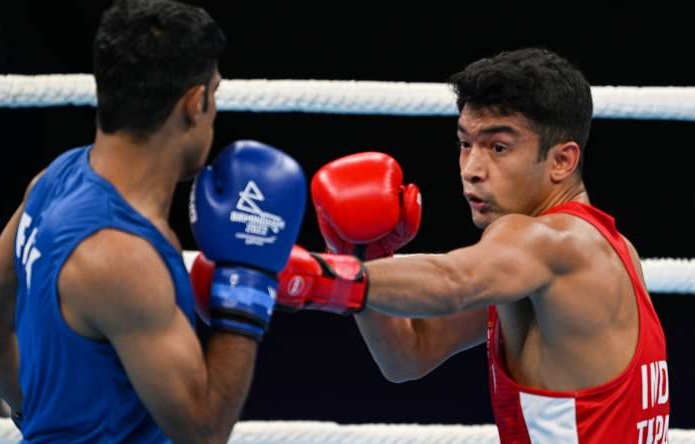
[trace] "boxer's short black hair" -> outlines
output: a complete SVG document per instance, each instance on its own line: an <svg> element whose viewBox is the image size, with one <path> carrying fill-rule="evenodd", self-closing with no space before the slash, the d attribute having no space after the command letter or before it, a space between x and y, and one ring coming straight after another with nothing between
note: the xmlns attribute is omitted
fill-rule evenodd
<svg viewBox="0 0 695 444"><path fill-rule="evenodd" d="M188 89L196 85L209 85L226 43L225 35L219 26L204 9L170 0L116 0L110 8L103 13L93 46L94 73L97 87L97 126L105 133L125 131L144 137L159 128L170 114L177 102Z"/></svg>
<svg viewBox="0 0 695 444"><path fill-rule="evenodd" d="M567 60L548 50L536 48L527 48L501 53L494 57L481 59L469 65L462 71L453 75L449 81L457 96L457 105L460 112L467 105L474 109L489 109L501 115L520 113L530 120L540 139L539 159L545 159L550 148L559 143L574 141L579 145L581 152L578 171L582 171L584 152L590 130L593 108L590 86L583 74Z"/></svg>

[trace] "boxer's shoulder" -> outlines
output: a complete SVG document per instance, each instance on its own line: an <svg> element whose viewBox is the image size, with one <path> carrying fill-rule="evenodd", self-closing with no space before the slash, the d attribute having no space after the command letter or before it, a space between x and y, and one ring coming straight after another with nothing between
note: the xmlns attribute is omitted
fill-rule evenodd
<svg viewBox="0 0 695 444"><path fill-rule="evenodd" d="M81 242L73 252L61 269L58 284L62 310L68 324L75 330L83 335L98 338L103 336L103 327L111 321L115 323L123 323L124 319L133 320L153 308L150 304L160 307L175 304L173 282L162 258L156 250L146 239L116 229L102 229Z"/></svg>
<svg viewBox="0 0 695 444"><path fill-rule="evenodd" d="M602 248L600 242L601 234L581 219L562 213L557 213L538 216L532 216L521 214L511 214L500 217L487 227L483 235L483 242L490 243L503 243L510 247L515 246L532 253L536 257L543 258L554 269L559 272L564 272L576 269L589 261L597 248Z"/></svg>

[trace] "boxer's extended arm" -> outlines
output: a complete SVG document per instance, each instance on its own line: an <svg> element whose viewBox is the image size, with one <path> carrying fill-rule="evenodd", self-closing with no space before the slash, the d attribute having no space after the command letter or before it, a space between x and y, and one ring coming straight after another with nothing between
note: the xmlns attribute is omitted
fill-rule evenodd
<svg viewBox="0 0 695 444"><path fill-rule="evenodd" d="M458 352L468 349L484 342L486 337L487 310L482 307L447 316L424 319L412 319L389 316L369 309L355 316L360 331L375 361L386 378L393 382L403 382L421 378L436 368L447 359Z"/></svg>
<svg viewBox="0 0 695 444"><path fill-rule="evenodd" d="M387 314L411 317L424 317L448 315L464 310L496 304L510 303L521 299L549 285L558 274L572 271L577 265L571 262L577 258L566 252L572 250L572 239L568 236L563 237L555 230L531 217L519 215L508 215L491 224L477 244L442 255L418 255L373 261L366 264L369 280L368 307Z"/></svg>
<svg viewBox="0 0 695 444"><path fill-rule="evenodd" d="M81 243L66 263L61 273L59 287L62 314L73 328L92 338L107 340L114 346L128 375L140 398L166 435L176 443L198 443L225 442L238 418L249 388L256 354L256 342L243 336L224 333L213 334L204 353L192 327L176 304L174 287L169 273L161 258L151 245L143 239L116 230L103 230Z"/></svg>
<svg viewBox="0 0 695 444"><path fill-rule="evenodd" d="M21 408L22 397L19 382L19 354L14 320L15 316L15 302L17 283L13 260L14 254L14 241L18 223L24 207L22 204L16 211L0 235L0 396L8 402L14 411Z"/></svg>
<svg viewBox="0 0 695 444"><path fill-rule="evenodd" d="M6 400L13 410L18 412L21 408L22 395L19 383L19 356L17 340L15 329L15 302L17 287L17 280L14 268L15 242L17 228L24 206L23 202L15 212L0 235L0 397ZM30 192L43 173L41 171L31 182L27 188L24 198L25 202Z"/></svg>
<svg viewBox="0 0 695 444"><path fill-rule="evenodd" d="M486 330L486 309L479 309L435 319L412 319L396 318L369 310L360 312L364 306L364 296L366 285L361 262L350 255L311 254L299 246L295 246L284 270L280 273L277 297L277 303L287 309L314 309L344 314L361 312L356 317L359 328L372 355L386 378L394 382L401 382L422 377L454 353L484 342ZM208 294L213 264L199 256L194 262L191 272L198 294Z"/></svg>
<svg viewBox="0 0 695 444"><path fill-rule="evenodd" d="M421 213L421 201L418 188L415 184L402 185L403 174L396 160L382 153L366 152L340 158L322 167L312 179L312 196L316 209L319 225L329 250L339 253L355 254L366 259L389 256L411 240L419 229ZM481 309L435 319L411 319L397 318L367 310L356 316L358 327L372 355L386 378L396 383L419 378L430 372L453 354L481 343L485 339L486 311ZM323 291L320 296L310 295L307 307L344 313L351 312L334 309L344 306L364 306L363 291L360 298L355 296L360 282L359 277L349 292ZM277 303L297 307L297 298L283 298L282 284ZM323 277L333 274L345 277L350 276L344 268L336 273L323 273ZM312 267L291 267L293 271L306 272ZM324 258L327 263L342 263L337 258ZM343 283L331 287L338 289Z"/></svg>

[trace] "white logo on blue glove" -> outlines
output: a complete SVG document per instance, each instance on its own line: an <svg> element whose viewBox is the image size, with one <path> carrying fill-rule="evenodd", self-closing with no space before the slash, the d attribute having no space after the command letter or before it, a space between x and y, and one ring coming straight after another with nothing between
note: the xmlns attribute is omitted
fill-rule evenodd
<svg viewBox="0 0 695 444"><path fill-rule="evenodd" d="M244 239L246 245L256 245L261 246L274 243L277 237L268 233L278 234L280 230L285 229L285 221L277 215L261 210L256 202L262 202L266 199L254 180L250 180L239 194L240 197L236 205L236 210L232 210L229 221L245 224L245 229L243 233L235 233L235 238Z"/></svg>

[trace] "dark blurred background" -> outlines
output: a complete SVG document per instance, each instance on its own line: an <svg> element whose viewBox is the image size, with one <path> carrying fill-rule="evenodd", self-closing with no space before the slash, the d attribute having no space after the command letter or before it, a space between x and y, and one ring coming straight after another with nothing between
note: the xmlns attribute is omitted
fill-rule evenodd
<svg viewBox="0 0 695 444"><path fill-rule="evenodd" d="M545 46L568 58L584 72L592 85L695 86L695 40L685 3L653 2L604 2L596 8L587 3L560 3L547 7L497 1L417 4L330 2L310 6L300 2L238 2L212 0L191 2L203 6L222 24L230 43L219 68L225 78L328 79L441 82L477 58L524 46ZM261 348L256 375L243 419L310 419L346 422L491 423L492 417L488 397L484 346L460 354L420 381L391 385L378 372L351 319L311 312L294 314L277 313ZM251 138L281 147L299 160L308 176L333 158L361 150L383 150L399 159L407 180L420 184L425 204L421 232L404 252L441 252L475 242L479 235L470 222L470 214L461 195L455 148L455 117L368 117L298 114L219 113L213 154L232 140ZM643 257L695 257L695 239L691 218L695 210L692 172L695 161L695 123L664 121L594 120L584 175L594 204L616 216L619 228L635 245ZM100 14L110 2L98 0L0 1L0 74L91 73L91 44ZM4 157L0 162L0 220L6 221L16 207L30 178L65 149L90 143L94 133L94 109L85 106L36 109L0 109L0 145ZM671 428L695 428L692 400L695 396L695 363L692 358L694 295L652 294L668 338L671 385ZM170 218L186 249L196 249L188 227L186 206L189 184L180 185ZM312 210L308 208L300 240L308 249L323 249Z"/></svg>

